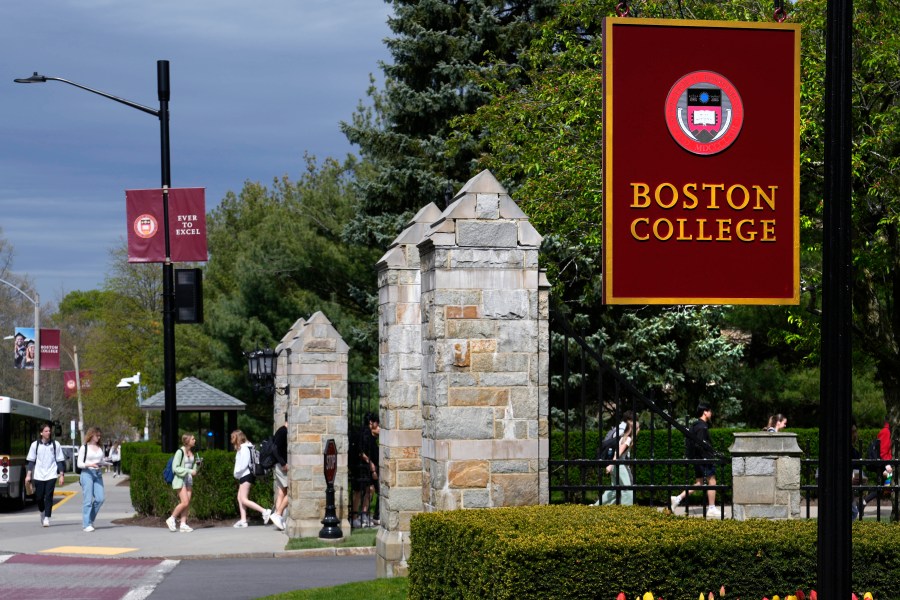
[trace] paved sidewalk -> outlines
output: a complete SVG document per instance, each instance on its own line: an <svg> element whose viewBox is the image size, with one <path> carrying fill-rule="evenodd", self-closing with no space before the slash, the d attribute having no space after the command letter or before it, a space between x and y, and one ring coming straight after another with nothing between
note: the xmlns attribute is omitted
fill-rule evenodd
<svg viewBox="0 0 900 600"><path fill-rule="evenodd" d="M24 510L0 513L0 554L37 553L82 556L137 558L198 559L250 557L374 555L374 548L332 548L286 551L287 536L270 525L264 527L257 514L248 528L217 527L201 528L189 533L171 532L166 528L118 525L111 522L133 516L135 512L131 504L129 486L120 484L123 480L106 473L104 479L106 498L94 525L96 530L90 533L82 532L80 487L76 481L56 490L69 496L58 501L48 528L41 527L35 504L29 504Z"/></svg>

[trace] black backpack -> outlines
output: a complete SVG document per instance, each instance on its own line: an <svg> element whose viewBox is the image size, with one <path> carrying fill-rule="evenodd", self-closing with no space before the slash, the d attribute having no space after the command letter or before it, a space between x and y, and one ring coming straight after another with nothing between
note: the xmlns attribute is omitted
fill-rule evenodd
<svg viewBox="0 0 900 600"><path fill-rule="evenodd" d="M880 448L881 446L880 439L876 437L869 445L867 451L866 458L870 460L881 460Z"/></svg>
<svg viewBox="0 0 900 600"><path fill-rule="evenodd" d="M266 474L266 470L260 462L260 454L258 449L252 445L248 447L250 454L250 462L248 466L250 474L256 477L261 477Z"/></svg>
<svg viewBox="0 0 900 600"><path fill-rule="evenodd" d="M617 427L613 427L608 432L604 438L598 451L598 457L602 460L610 460L614 458L618 443L617 434Z"/></svg>
<svg viewBox="0 0 900 600"><path fill-rule="evenodd" d="M277 460L275 450L275 443L274 436L271 436L261 442L259 452L259 463L261 467L267 471L273 468L277 464Z"/></svg>
<svg viewBox="0 0 900 600"><path fill-rule="evenodd" d="M75 466L75 470L76 474L81 474L82 470L79 466L78 468L77 452L74 460ZM83 446L84 450L82 457L82 463L86 458L86 445Z"/></svg>

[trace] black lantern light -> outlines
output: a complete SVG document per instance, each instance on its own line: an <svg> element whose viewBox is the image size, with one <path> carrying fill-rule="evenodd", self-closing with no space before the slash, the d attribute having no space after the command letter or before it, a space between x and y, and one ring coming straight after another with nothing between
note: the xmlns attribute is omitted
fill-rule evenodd
<svg viewBox="0 0 900 600"><path fill-rule="evenodd" d="M258 349L244 353L248 362L248 373L253 386L254 391L263 391L268 394L275 392L284 394L288 386L287 384L280 387L275 386L276 362L278 355L272 348Z"/></svg>

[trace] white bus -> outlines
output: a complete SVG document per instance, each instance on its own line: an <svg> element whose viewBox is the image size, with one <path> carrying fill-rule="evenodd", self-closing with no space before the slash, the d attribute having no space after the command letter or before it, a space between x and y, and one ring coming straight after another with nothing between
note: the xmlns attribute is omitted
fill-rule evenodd
<svg viewBox="0 0 900 600"><path fill-rule="evenodd" d="M44 423L51 423L51 409L0 395L0 501L10 502L20 507L24 506L26 498L25 484L26 458L31 442L39 438L40 426Z"/></svg>

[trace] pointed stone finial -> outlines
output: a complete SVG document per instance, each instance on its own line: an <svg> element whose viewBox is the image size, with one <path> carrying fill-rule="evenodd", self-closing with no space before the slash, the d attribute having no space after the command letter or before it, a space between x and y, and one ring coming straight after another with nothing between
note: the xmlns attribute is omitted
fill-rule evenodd
<svg viewBox="0 0 900 600"><path fill-rule="evenodd" d="M478 193L479 194L488 194L493 193L503 195L508 195L507 191L497 180L489 170L485 169L468 181L454 197L458 199L461 195Z"/></svg>

